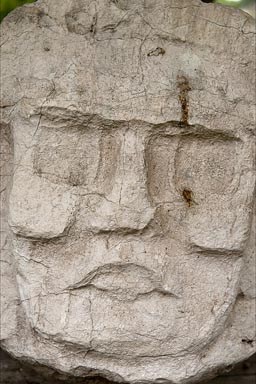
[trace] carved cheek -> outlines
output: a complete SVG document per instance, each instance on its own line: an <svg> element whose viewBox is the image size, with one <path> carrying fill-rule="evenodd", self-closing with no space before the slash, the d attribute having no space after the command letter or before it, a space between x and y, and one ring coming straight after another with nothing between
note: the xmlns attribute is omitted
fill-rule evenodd
<svg viewBox="0 0 256 384"><path fill-rule="evenodd" d="M249 237L250 227L250 214L248 208L237 209L233 210L231 206L221 205L218 210L214 210L214 209L203 212L201 214L189 219L189 234L192 245L199 248L203 251L225 252L226 251L239 252L243 251L245 243Z"/></svg>
<svg viewBox="0 0 256 384"><path fill-rule="evenodd" d="M14 233L25 237L49 239L63 235L71 224L74 218L76 203L76 199L67 188L53 184L46 180L30 173L26 171L17 171L13 177L13 183L9 201L9 225Z"/></svg>
<svg viewBox="0 0 256 384"><path fill-rule="evenodd" d="M188 223L191 244L199 248L203 251L215 252L230 251L240 253L244 250L250 236L252 211L253 207L253 194L255 182L252 172L249 171L240 177L239 187L235 193L231 196L213 196L208 199L208 204L201 207L197 207L197 210L189 216Z"/></svg>

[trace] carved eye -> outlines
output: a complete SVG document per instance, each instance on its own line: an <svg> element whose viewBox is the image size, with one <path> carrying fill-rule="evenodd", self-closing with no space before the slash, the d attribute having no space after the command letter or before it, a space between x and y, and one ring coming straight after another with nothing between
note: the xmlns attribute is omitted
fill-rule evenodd
<svg viewBox="0 0 256 384"><path fill-rule="evenodd" d="M235 189L239 180L238 173L236 168L241 151L241 147L242 143L237 140L224 138L222 139L221 135L212 138L196 136L192 134L185 137L171 136L160 136L151 141L147 150L148 175L149 191L151 197L156 203L169 202L180 202L182 197L187 203L190 206L208 198L211 194L221 196L232 193Z"/></svg>
<svg viewBox="0 0 256 384"><path fill-rule="evenodd" d="M91 129L80 127L81 128L57 129L48 129L43 128L39 134L37 144L34 149L34 171L38 176L46 178L50 181L57 184L67 184L71 186L82 186L91 189L99 186L104 187L104 183L109 182L114 173L118 149L118 145L114 136L109 132L103 132L98 128Z"/></svg>
<svg viewBox="0 0 256 384"><path fill-rule="evenodd" d="M176 156L175 184L183 191L183 197L187 200L192 200L192 195L187 191L192 191L197 198L207 198L207 196L212 194L223 195L232 191L236 182L236 166L238 158L238 151L240 143L233 141L217 141L195 138L186 138L181 140Z"/></svg>

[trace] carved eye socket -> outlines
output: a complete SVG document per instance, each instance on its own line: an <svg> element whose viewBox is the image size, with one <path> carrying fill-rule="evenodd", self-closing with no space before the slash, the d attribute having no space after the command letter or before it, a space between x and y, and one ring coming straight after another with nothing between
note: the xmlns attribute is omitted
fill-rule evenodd
<svg viewBox="0 0 256 384"><path fill-rule="evenodd" d="M43 128L39 134L37 144L34 149L34 170L36 174L47 179L52 182L58 184L67 184L71 186L82 186L88 189L95 188L99 186L106 187L106 180L110 181L115 171L116 158L118 151L118 145L116 137L110 132L104 132L96 128L89 128L78 127L80 128L62 129L54 129Z"/></svg>
<svg viewBox="0 0 256 384"><path fill-rule="evenodd" d="M195 138L186 138L181 141L177 150L175 162L176 165L174 181L180 190L185 188L192 191L195 196L205 199L209 195L215 194L220 195L231 193L234 188L236 170L236 166L238 158L238 151L240 143L233 141L220 141Z"/></svg>
<svg viewBox="0 0 256 384"><path fill-rule="evenodd" d="M202 138L192 135L184 137L172 136L167 136L159 137L151 141L147 152L149 183L149 191L153 200L160 203L165 201L176 202L181 196L188 202L193 198L187 195L189 190L194 198L204 199L211 195L222 195L231 193L237 185L237 177L236 166L238 159L241 143L232 139L228 140Z"/></svg>

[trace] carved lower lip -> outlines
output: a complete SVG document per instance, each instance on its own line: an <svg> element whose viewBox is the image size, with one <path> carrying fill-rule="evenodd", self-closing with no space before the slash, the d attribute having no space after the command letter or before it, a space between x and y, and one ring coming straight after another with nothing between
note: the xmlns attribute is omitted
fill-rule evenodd
<svg viewBox="0 0 256 384"><path fill-rule="evenodd" d="M78 290L93 287L100 291L105 292L112 297L121 300L134 300L141 296L155 292L165 296L178 297L173 291L165 286L155 272L143 266L132 263L116 263L112 264L106 264L95 269L88 273L82 280L75 284L68 287L68 290Z"/></svg>

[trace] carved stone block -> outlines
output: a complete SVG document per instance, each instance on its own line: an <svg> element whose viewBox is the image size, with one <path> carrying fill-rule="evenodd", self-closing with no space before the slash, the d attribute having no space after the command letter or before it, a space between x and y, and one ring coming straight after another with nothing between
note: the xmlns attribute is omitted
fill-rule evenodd
<svg viewBox="0 0 256 384"><path fill-rule="evenodd" d="M17 9L4 20L2 26L1 70L2 142L1 234L2 246L2 347L18 358L42 364L61 372L81 377L100 376L119 382L140 383L192 383L211 376L228 366L247 358L255 352L255 219L253 199L255 188L254 152L255 72L255 25L250 16L238 10L194 0L42 0Z"/></svg>

